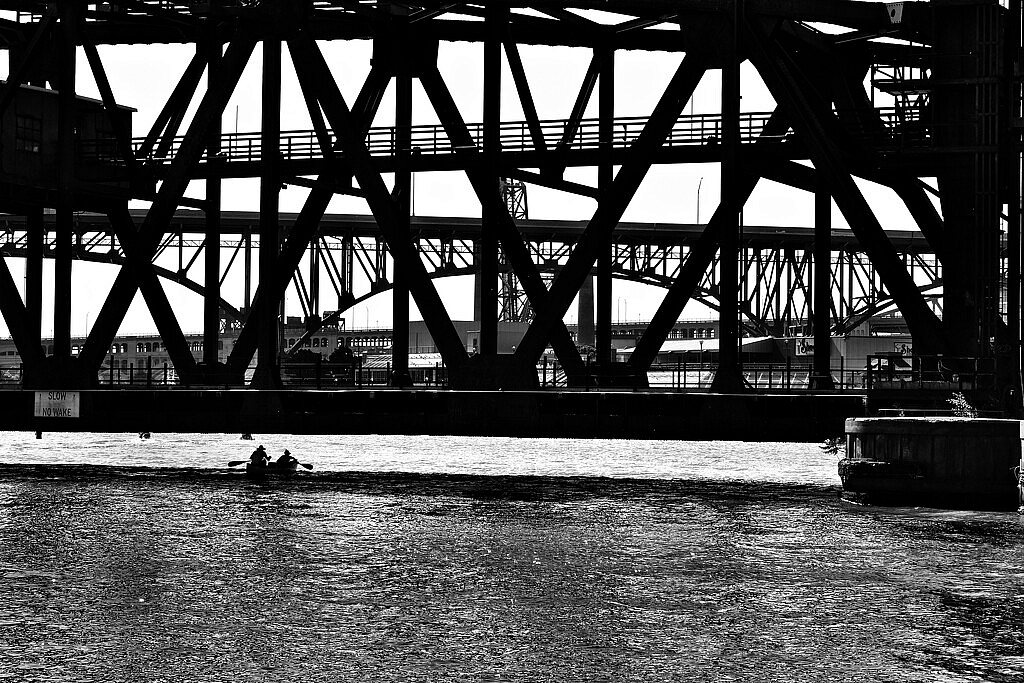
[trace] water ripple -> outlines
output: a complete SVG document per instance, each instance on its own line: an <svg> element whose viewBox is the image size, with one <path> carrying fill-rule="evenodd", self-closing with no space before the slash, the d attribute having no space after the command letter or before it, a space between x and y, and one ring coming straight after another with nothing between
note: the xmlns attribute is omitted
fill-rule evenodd
<svg viewBox="0 0 1024 683"><path fill-rule="evenodd" d="M760 481L724 473L707 476L626 475L623 467L584 473L467 472L319 469L294 480L260 485L223 466L178 468L118 463L66 465L39 463L0 465L0 681L250 682L271 681L720 681L1020 681L1024 675L1024 525L1016 515L859 507L840 501L834 482L818 475L795 476L810 456L795 448L777 468L788 474ZM650 457L644 445L634 457Z"/></svg>

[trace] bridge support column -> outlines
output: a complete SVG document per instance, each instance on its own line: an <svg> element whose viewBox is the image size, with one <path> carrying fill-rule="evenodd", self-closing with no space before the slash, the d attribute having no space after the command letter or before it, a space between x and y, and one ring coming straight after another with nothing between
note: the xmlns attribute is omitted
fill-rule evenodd
<svg viewBox="0 0 1024 683"><path fill-rule="evenodd" d="M42 288L45 229L42 208L30 210L27 217L27 256L25 268L25 301L28 333L37 349L41 345L42 305L43 288Z"/></svg>
<svg viewBox="0 0 1024 683"><path fill-rule="evenodd" d="M71 354L72 295L72 268L75 155L76 63L76 25L78 18L77 3L61 3L59 13L60 21L57 45L58 102L57 131L58 149L56 227L55 243L53 332L54 356L62 361L70 362Z"/></svg>
<svg viewBox="0 0 1024 683"><path fill-rule="evenodd" d="M204 261L203 342L202 365L199 376L201 381L210 384L217 384L228 381L219 355L221 314L220 307L220 256L222 179L214 173L206 179L206 198L205 217L206 233ZM207 47L209 63L208 80L210 88L216 87L219 66L223 56L221 43L218 37L212 36ZM210 125L207 150L210 158L216 158L221 149L222 122L220 117L215 117Z"/></svg>
<svg viewBox="0 0 1024 683"><path fill-rule="evenodd" d="M506 218L500 213L508 211L500 197L501 179L500 152L502 38L507 20L508 10L493 3L488 7L485 19L486 31L484 47L483 102L483 145L486 191L490 197L482 205L481 245L479 250L480 304L480 353L484 355L497 355L499 260L498 223Z"/></svg>
<svg viewBox="0 0 1024 683"><path fill-rule="evenodd" d="M395 78L396 92L396 151L399 162L395 177L394 195L396 204L396 219L395 224L396 240L411 241L410 230L411 192L412 183L409 162L411 151L412 99L412 78L406 70ZM393 276L392 374L390 384L397 387L412 386L412 381L409 371L409 335L410 313L409 300L410 294L403 268L396 264Z"/></svg>
<svg viewBox="0 0 1024 683"><path fill-rule="evenodd" d="M594 321L595 311L595 301L594 297L595 285L593 276L588 276L584 281L580 289L578 299L578 321L576 342L578 347L589 346L595 346L595 325Z"/></svg>
<svg viewBox="0 0 1024 683"><path fill-rule="evenodd" d="M607 49L599 52L600 69L598 98L599 110L599 142L603 155L598 171L598 192L603 196L611 190L613 178L612 156L614 113L614 50ZM596 304L596 337L597 361L600 367L609 368L613 354L611 346L612 270L612 254L614 239L599 254L597 260Z"/></svg>
<svg viewBox="0 0 1024 683"><path fill-rule="evenodd" d="M834 383L831 375L830 360L831 342L830 329L831 281L831 196L825 183L820 182L815 194L815 233L813 261L814 265L813 278L812 323L814 339L813 368L810 378L810 388L822 390L834 389Z"/></svg>
<svg viewBox="0 0 1024 683"><path fill-rule="evenodd" d="M742 213L742 206L735 201L741 179L741 170L739 166L740 64L737 54L738 37L741 24L742 2L737 0L733 25L729 34L731 43L730 57L722 69L722 150L721 173L721 205L729 208L730 212L722 231L720 240L719 283L720 318L719 363L711 388L715 393L735 393L745 389L741 368L739 319L739 217Z"/></svg>
<svg viewBox="0 0 1024 683"><path fill-rule="evenodd" d="M281 39L269 37L263 41L262 132L263 164L261 177L260 206L259 291L258 299L260 307L257 366L251 385L260 388L275 388L281 385L280 371L278 362L279 344L279 301L271 293L280 247L279 221L280 155L278 151L281 123Z"/></svg>
<svg viewBox="0 0 1024 683"><path fill-rule="evenodd" d="M937 83L933 95L935 141L942 147L957 147L966 151L954 153L955 161L939 169L938 177L946 235L943 243L955 246L955 256L943 262L943 326L955 354L970 356L992 356L999 314L999 167L996 150L1000 134L998 123L1000 62L995 41L1001 10L997 5L970 4L934 7L937 57L933 76Z"/></svg>

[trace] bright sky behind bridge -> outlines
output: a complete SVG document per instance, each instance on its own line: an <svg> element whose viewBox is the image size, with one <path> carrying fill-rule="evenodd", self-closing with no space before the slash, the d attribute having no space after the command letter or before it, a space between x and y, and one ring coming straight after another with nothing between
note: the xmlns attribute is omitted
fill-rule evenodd
<svg viewBox="0 0 1024 683"><path fill-rule="evenodd" d="M98 48L118 103L135 108L133 136L145 136L194 52L190 45L101 46ZM623 217L627 221L695 223L709 220L718 204L720 189L718 164L654 165ZM565 119L570 113L591 58L590 50L522 45L520 50L541 119ZM683 55L635 51L616 52L615 102L617 116L647 116L653 109ZM441 43L439 67L467 123L482 121L483 46L476 43ZM415 215L480 216L480 207L465 175L459 171L415 174L414 207ZM744 208L744 222L757 225L813 226L813 196L763 179ZM260 131L262 49L258 46L222 117L224 133ZM81 335L97 314L118 267L75 262L72 331ZM321 43L347 102L352 103L369 70L372 46L369 41ZM597 206L595 200L527 184L530 217L577 220L589 219ZM614 281L613 319L648 320L665 294L660 288ZM284 52L282 128L295 130L311 128L286 47ZM868 199L886 228L913 229L913 220L890 190L860 181ZM202 304L198 295L166 280L163 285L185 332L202 331ZM453 319L471 319L473 310L469 277L434 280ZM391 326L391 293L384 293L346 314L348 326ZM772 111L774 102L754 68L743 65L741 111L748 112ZM225 180L223 205L226 210L258 211L259 180ZM719 114L720 71L708 71L684 112ZM502 76L502 120L519 121L525 118L506 61ZM137 295L121 332L156 331L141 295ZM414 82L413 124L437 123L437 118L420 85ZM80 50L78 65L78 94L99 97L88 63ZM327 211L339 213L370 213L363 199L337 195ZM281 211L299 211L308 190L291 186L281 193ZM391 85L373 124L380 127L394 124L394 91ZM569 169L566 178L596 186L596 169ZM228 279L223 296L237 306L243 305L240 285ZM52 308L44 295L43 336L52 334ZM709 313L702 305L690 304L682 318L708 317ZM20 259L8 259L16 280L21 284L25 263ZM202 198L205 184L195 181L185 195ZM360 274L355 282L357 297L370 288ZM52 261L44 264L44 287L52 283ZM190 271L194 280L202 280L201 256ZM838 210L833 207L833 227L847 225ZM302 315L293 296L287 305L289 315ZM586 116L596 118L596 90ZM575 322L575 305L566 314L566 322ZM324 298L322 311L335 308ZM412 318L419 318L413 301ZM199 91L189 116L202 95Z"/></svg>

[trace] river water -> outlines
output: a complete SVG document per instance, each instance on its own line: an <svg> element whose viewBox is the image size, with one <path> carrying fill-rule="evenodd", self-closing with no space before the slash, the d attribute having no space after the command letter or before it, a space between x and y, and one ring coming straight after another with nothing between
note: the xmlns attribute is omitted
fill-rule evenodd
<svg viewBox="0 0 1024 683"><path fill-rule="evenodd" d="M36 682L489 681L1024 681L1024 519L1014 514L859 507L840 499L835 457L814 445L418 437L258 435L254 443L229 435L44 434L0 433L0 681ZM244 459L258 442L275 455L286 447L314 469L289 482L252 483L227 467L228 460Z"/></svg>

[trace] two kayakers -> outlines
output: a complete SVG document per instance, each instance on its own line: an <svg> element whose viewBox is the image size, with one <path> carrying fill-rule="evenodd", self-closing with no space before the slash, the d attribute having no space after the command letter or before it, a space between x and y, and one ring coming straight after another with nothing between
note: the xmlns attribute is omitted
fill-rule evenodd
<svg viewBox="0 0 1024 683"><path fill-rule="evenodd" d="M271 457L267 452L264 446L260 445L251 453L249 461L249 467L253 468L266 467L273 465L279 468L295 469L298 464L298 459L291 455L290 451L287 448L275 463L271 463Z"/></svg>

